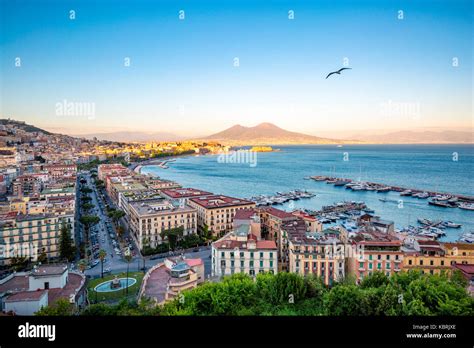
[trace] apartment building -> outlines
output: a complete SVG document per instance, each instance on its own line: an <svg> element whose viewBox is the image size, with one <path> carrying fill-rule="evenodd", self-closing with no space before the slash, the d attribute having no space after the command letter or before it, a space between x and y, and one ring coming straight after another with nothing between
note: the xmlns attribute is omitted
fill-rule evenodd
<svg viewBox="0 0 474 348"><path fill-rule="evenodd" d="M345 249L346 245L343 241L346 236L341 236L344 232L339 230L331 229L324 230L320 232L309 232L305 220L299 219L282 225L281 238L281 252L280 257L282 270L303 275L313 274L321 278L326 285L331 285L336 281L342 280L346 275Z"/></svg>
<svg viewBox="0 0 474 348"><path fill-rule="evenodd" d="M291 221L297 220L297 217L294 215L285 211L271 207L263 207L258 209L260 214L260 219L262 226L262 236L266 239L275 241L278 245L280 238L280 233L282 224Z"/></svg>
<svg viewBox="0 0 474 348"><path fill-rule="evenodd" d="M371 275L374 271L382 272L388 276L393 274L402 270L403 266L403 252L401 248L403 242L389 234L372 232L361 232L351 239L352 252L346 255L348 263L348 273L356 278L356 282L360 283L364 277Z"/></svg>
<svg viewBox="0 0 474 348"><path fill-rule="evenodd" d="M462 264L466 265L470 264L474 264L474 245L466 243L443 243L431 240L415 240L412 249L406 249L403 262L403 266L405 270L421 270L422 273L437 274L443 272L452 273L452 266L456 264Z"/></svg>
<svg viewBox="0 0 474 348"><path fill-rule="evenodd" d="M227 232L232 230L233 219L235 214L238 210L251 208L255 208L255 203L247 200L220 195L211 195L194 198L190 198L187 203L196 209L197 209L198 227L201 232L206 225L213 235L222 236Z"/></svg>
<svg viewBox="0 0 474 348"><path fill-rule="evenodd" d="M63 222L70 228L71 236L74 241L74 211L70 211L68 214L64 213L63 215L53 214L43 214L25 215L12 212L4 215L0 217L0 244L3 248L0 259L0 264L8 264L11 257L29 257L32 261L36 261L38 256L44 252L48 258L55 258L59 256L59 239Z"/></svg>
<svg viewBox="0 0 474 348"><path fill-rule="evenodd" d="M220 239L212 244L211 252L212 260L212 276L219 276L219 277L236 273L244 273L253 276L264 272L277 273L278 267L277 247L274 241L262 240L258 240L256 236L250 233L249 225L242 225L236 230L230 232Z"/></svg>
<svg viewBox="0 0 474 348"><path fill-rule="evenodd" d="M184 229L183 236L191 234L197 233L197 212L195 208L189 206L179 207L166 200L159 199L142 202L133 202L129 204L129 210L130 230L136 238L139 248L143 249L145 245L155 247L163 242L161 235L163 231L182 226Z"/></svg>

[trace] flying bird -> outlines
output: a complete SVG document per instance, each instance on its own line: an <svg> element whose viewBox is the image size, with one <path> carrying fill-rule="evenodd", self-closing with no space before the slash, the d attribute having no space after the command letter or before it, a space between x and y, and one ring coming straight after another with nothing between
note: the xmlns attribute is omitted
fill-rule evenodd
<svg viewBox="0 0 474 348"><path fill-rule="evenodd" d="M334 74L341 74L341 71L349 69L352 69L350 68L342 68L337 71L330 72L327 76L326 79L330 76Z"/></svg>

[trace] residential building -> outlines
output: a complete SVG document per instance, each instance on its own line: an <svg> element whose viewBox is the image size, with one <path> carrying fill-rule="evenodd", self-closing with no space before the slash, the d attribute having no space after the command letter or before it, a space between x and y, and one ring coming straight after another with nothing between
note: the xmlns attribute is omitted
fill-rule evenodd
<svg viewBox="0 0 474 348"><path fill-rule="evenodd" d="M198 228L201 232L207 226L208 230L214 235L221 236L232 229L233 219L235 214L238 210L251 208L255 208L255 203L247 200L220 195L211 195L194 198L189 198L188 203L191 206L197 209Z"/></svg>
<svg viewBox="0 0 474 348"><path fill-rule="evenodd" d="M276 274L278 270L278 264L277 247L275 241L262 240L258 240L256 236L250 233L250 226L241 225L241 228L230 232L220 239L212 244L211 252L212 262L212 276L217 276L219 277L236 273L244 273L253 276L259 273L267 272Z"/></svg>
<svg viewBox="0 0 474 348"><path fill-rule="evenodd" d="M170 202L162 199L140 202L133 202L129 204L130 219L130 230L135 237L139 248L142 249L147 245L154 247L163 242L161 234L163 231L183 226L184 230L183 234L184 236L197 233L197 212L195 208L186 205L183 207L174 205Z"/></svg>

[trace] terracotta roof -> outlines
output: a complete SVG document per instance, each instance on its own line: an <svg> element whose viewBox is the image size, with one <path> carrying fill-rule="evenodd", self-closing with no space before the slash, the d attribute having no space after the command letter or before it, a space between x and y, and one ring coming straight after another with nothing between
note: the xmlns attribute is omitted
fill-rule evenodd
<svg viewBox="0 0 474 348"><path fill-rule="evenodd" d="M296 219L296 216L292 214L282 210L271 207L266 207L261 209L264 211L271 215L272 215L281 219L288 219L292 220Z"/></svg>
<svg viewBox="0 0 474 348"><path fill-rule="evenodd" d="M203 265L203 263L202 259L198 258L199 259L185 259L184 262L186 262L188 266L192 267L196 266Z"/></svg>
<svg viewBox="0 0 474 348"><path fill-rule="evenodd" d="M6 302L30 301L38 301L42 296L46 294L47 296L48 291L46 290L37 290L35 291L25 291L19 292L9 296L5 301Z"/></svg>
<svg viewBox="0 0 474 348"><path fill-rule="evenodd" d="M239 211L238 209L234 216L234 220L245 220L249 219L256 214L256 211L253 209L240 209Z"/></svg>
<svg viewBox="0 0 474 348"><path fill-rule="evenodd" d="M446 247L450 248L450 249L455 247L459 249L463 249L474 250L474 244L466 243L451 243L445 242L447 243L443 243Z"/></svg>
<svg viewBox="0 0 474 348"><path fill-rule="evenodd" d="M474 275L474 264L463 264L455 263L457 264L453 265L453 268L456 268L460 270L465 273L469 274Z"/></svg>
<svg viewBox="0 0 474 348"><path fill-rule="evenodd" d="M421 246L425 245L438 246L440 247L441 245L438 241L430 240L418 240L418 244Z"/></svg>
<svg viewBox="0 0 474 348"><path fill-rule="evenodd" d="M256 245L257 249L276 249L277 247L275 241L263 240L259 241L257 241Z"/></svg>

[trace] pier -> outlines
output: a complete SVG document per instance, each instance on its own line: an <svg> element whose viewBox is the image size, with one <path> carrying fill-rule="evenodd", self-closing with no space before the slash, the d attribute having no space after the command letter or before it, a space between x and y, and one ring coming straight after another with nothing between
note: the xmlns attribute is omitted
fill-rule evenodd
<svg viewBox="0 0 474 348"><path fill-rule="evenodd" d="M397 186L390 186L380 183L355 181L351 179L328 176L311 176L310 179L317 181L324 181L329 184L333 184L336 186L345 186L354 190L357 191L363 190L368 191L387 192L392 191L401 193L401 196L412 196L418 198L433 198L435 202L441 202L446 201L445 204L440 203L436 205L448 207L459 207L459 203L466 203L466 205L461 205L461 209L474 210L474 207L469 204L474 204L474 196L426 190Z"/></svg>

